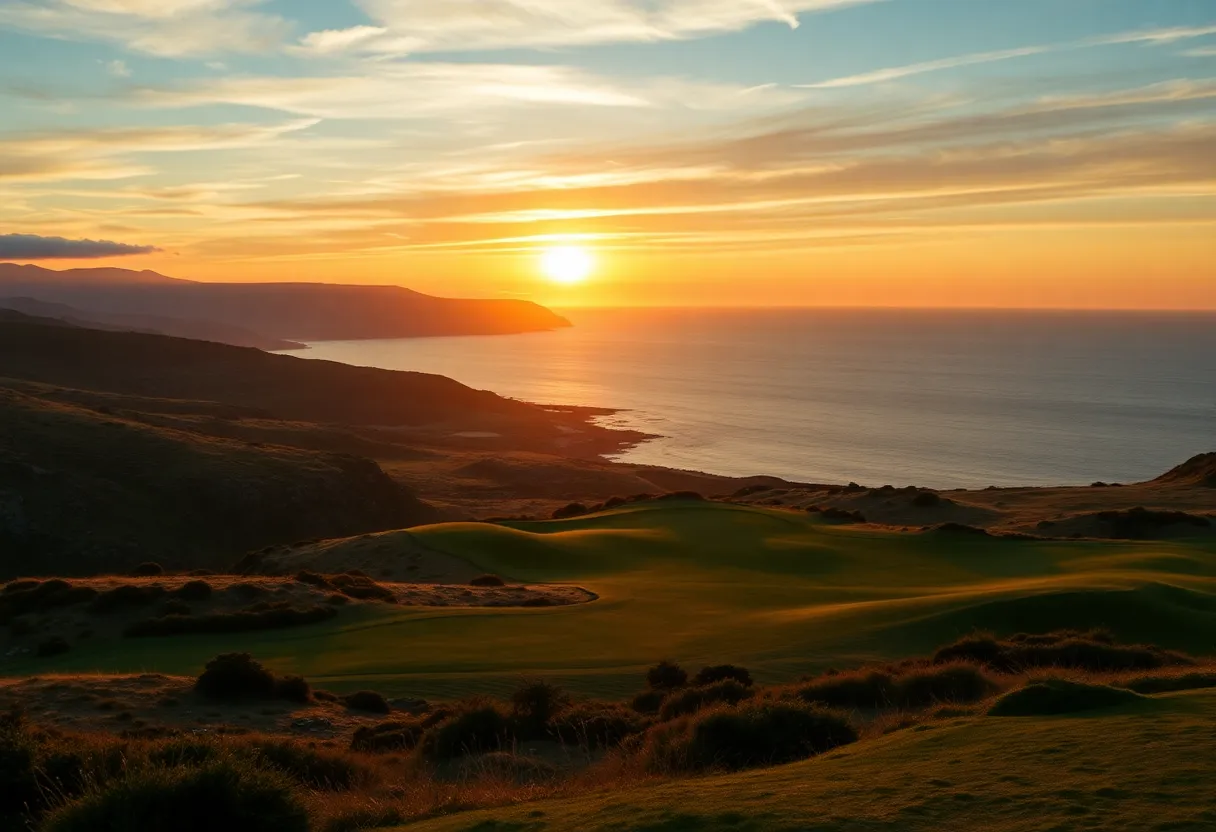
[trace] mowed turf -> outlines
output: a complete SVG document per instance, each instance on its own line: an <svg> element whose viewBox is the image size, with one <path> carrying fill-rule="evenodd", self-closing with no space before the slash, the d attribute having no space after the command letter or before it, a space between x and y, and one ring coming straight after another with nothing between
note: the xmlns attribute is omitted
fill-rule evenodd
<svg viewBox="0 0 1216 832"><path fill-rule="evenodd" d="M1069 717L970 717L922 725L856 744L804 762L743 773L682 780L462 814L408 825L410 832L566 832L859 832L935 830L990 830L994 832L1097 830L1133 832L1199 832L1216 828L1216 778L1210 749L1216 748L1216 692L1204 691L1153 698L1124 708Z"/></svg>
<svg viewBox="0 0 1216 832"><path fill-rule="evenodd" d="M537 609L468 609L369 606L346 610L332 623L293 630L254 634L128 640L90 648L86 641L64 657L6 668L8 674L81 671L194 673L217 652L245 649L280 671L302 673L319 686L341 691L368 686L391 694L450 698L478 692L506 693L525 675L548 675L580 693L617 697L639 689L644 668L665 656L689 665L730 662L746 665L763 681L779 681L824 668L922 654L978 627L1003 633L1105 625L1124 641L1148 641L1201 654L1216 653L1216 549L1211 542L1125 542L1014 540L956 532L911 533L834 525L803 513L696 501L656 501L571 520L494 525L444 524L412 530L419 542L515 580L576 583L598 594L600 600L580 606Z"/></svg>

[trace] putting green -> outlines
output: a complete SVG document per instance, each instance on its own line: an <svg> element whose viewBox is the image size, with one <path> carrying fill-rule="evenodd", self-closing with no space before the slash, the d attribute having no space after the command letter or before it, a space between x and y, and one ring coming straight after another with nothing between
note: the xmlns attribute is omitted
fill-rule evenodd
<svg viewBox="0 0 1216 832"><path fill-rule="evenodd" d="M133 640L81 647L62 657L6 669L12 675L57 671L160 672L194 674L216 652L245 649L277 669L303 674L321 686L339 690L370 686L390 694L447 697L509 690L523 675L549 674L578 692L619 696L639 689L643 668L666 656L688 664L735 662L749 666L762 680L777 681L824 668L923 653L979 626L1001 632L1105 625L1124 639L1149 641L1202 653L1216 652L1216 546L1208 542L1120 542L1011 540L964 533L908 533L832 525L802 513L716 503L659 501L569 520L496 525L446 524L412 530L419 542L517 580L577 583L598 594L600 600L580 606L536 609L474 609L365 606L344 611L333 623L279 632Z"/></svg>

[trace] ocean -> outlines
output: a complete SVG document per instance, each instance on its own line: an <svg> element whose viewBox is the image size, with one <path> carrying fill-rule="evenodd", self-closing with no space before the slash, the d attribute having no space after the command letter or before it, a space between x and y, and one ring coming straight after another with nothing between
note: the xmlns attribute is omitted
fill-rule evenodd
<svg viewBox="0 0 1216 832"><path fill-rule="evenodd" d="M937 488L1130 482L1152 478L1197 453L1216 450L1216 313L1157 313L1024 311L584 309L563 311L575 326L566 330L518 335L314 343L304 356L353 364L442 374L474 387L532 402L619 408L602 422L662 436L619 455L622 460L738 476L764 474L809 482L915 485Z"/></svg>

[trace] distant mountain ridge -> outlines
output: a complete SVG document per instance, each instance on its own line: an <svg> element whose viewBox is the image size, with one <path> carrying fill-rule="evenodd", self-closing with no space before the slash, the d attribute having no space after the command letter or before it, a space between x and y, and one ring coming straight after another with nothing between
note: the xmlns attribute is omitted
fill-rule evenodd
<svg viewBox="0 0 1216 832"><path fill-rule="evenodd" d="M435 297L397 286L374 286L319 283L206 283L172 278L153 272L108 268L55 271L36 266L0 263L0 296L20 296L74 307L89 315L153 316L201 320L243 329L267 338L295 341L346 340L454 335L481 335L544 331L571 326L568 320L531 301L508 299L460 299Z"/></svg>

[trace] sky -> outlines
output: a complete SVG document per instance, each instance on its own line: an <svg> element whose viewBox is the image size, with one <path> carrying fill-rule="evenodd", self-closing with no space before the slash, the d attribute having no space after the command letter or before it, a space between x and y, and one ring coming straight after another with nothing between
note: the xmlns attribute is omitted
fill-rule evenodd
<svg viewBox="0 0 1216 832"><path fill-rule="evenodd" d="M119 266L202 280L393 283L440 295L527 298L551 305L948 306L1216 309L1216 0L142 0L0 0L0 258L52 267ZM588 280L568 287L547 279L541 266L549 249L580 246L596 261Z"/></svg>

